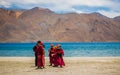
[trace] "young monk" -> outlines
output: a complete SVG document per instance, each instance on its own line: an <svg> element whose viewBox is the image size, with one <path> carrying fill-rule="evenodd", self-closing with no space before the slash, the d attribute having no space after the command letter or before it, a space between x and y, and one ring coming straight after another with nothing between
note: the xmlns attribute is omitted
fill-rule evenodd
<svg viewBox="0 0 120 75"><path fill-rule="evenodd" d="M35 57L35 66L37 66L37 58L38 60L37 56L38 57L36 52L38 47L38 43L39 43L44 47L45 47L43 43L41 41L37 41L37 43L33 48L34 53Z"/></svg>
<svg viewBox="0 0 120 75"><path fill-rule="evenodd" d="M52 66L54 63L54 55L55 53L54 44L51 44L51 48L48 50L49 54L49 59L50 65L48 66Z"/></svg>
<svg viewBox="0 0 120 75"><path fill-rule="evenodd" d="M60 45L58 45L55 52L55 56L54 67L60 66L62 68L64 65L65 67L64 59L63 61L64 52Z"/></svg>
<svg viewBox="0 0 120 75"><path fill-rule="evenodd" d="M35 57L35 66L37 66L37 58L38 60L37 56L37 52L36 54L38 43L40 43L40 41L37 41L37 43L33 48L34 53Z"/></svg>
<svg viewBox="0 0 120 75"><path fill-rule="evenodd" d="M37 50L36 50L38 61L37 60L37 65L38 69L40 68L42 68L40 69L45 68L45 58L44 57L45 53L43 45L44 44L38 43Z"/></svg>

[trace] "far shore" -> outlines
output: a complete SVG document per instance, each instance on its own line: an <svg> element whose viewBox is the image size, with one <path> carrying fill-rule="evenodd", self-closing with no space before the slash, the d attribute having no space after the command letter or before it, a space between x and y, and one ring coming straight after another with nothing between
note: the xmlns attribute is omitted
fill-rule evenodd
<svg viewBox="0 0 120 75"><path fill-rule="evenodd" d="M34 57L0 57L0 75L120 75L120 57L64 57L64 58L66 65L66 66L62 68L58 67L47 66L49 65L49 59L50 58L46 57L46 64L45 69L37 69L36 71L36 67L34 65Z"/></svg>
<svg viewBox="0 0 120 75"><path fill-rule="evenodd" d="M89 60L95 61L99 61L108 60L109 61L113 59L120 59L120 57L118 56L116 57L63 57L65 61L73 60L77 61L78 62L80 60L86 60L91 61ZM6 57L2 56L2 58L0 55L0 61L30 61L34 61L34 57L19 57L21 56L17 57L12 57L14 56L10 57ZM45 57L45 61L46 59L48 63L49 60L49 57ZM72 62L74 61L70 61ZM19 59L20 60L18 60L18 59Z"/></svg>

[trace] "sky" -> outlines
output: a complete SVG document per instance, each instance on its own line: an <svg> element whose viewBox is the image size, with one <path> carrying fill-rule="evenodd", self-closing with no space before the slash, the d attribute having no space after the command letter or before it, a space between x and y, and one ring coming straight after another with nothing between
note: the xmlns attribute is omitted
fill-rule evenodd
<svg viewBox="0 0 120 75"><path fill-rule="evenodd" d="M15 9L30 9L36 7L47 8L57 13L68 13L72 12L81 13L87 13L98 12L108 17L112 18L118 16L120 16L120 0L0 0L0 8Z"/></svg>

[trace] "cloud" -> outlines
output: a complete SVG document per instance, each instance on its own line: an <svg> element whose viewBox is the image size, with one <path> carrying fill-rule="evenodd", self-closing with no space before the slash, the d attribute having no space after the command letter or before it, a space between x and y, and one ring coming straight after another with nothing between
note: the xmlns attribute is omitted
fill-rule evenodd
<svg viewBox="0 0 120 75"><path fill-rule="evenodd" d="M3 7L10 8L14 6L15 8L15 6L19 8L26 9L30 9L34 7L39 7L48 8L56 12L75 12L80 13L87 12L85 13L95 12L99 12L109 17L115 17L116 15L120 15L120 8L119 10L120 5L120 1L118 0L0 0L0 7Z"/></svg>
<svg viewBox="0 0 120 75"><path fill-rule="evenodd" d="M0 6L8 8L12 5L9 3L9 2L1 0L0 2Z"/></svg>
<svg viewBox="0 0 120 75"><path fill-rule="evenodd" d="M100 13L108 17L113 18L117 16L120 16L120 12L111 11L107 11L101 10L102 11L97 11Z"/></svg>

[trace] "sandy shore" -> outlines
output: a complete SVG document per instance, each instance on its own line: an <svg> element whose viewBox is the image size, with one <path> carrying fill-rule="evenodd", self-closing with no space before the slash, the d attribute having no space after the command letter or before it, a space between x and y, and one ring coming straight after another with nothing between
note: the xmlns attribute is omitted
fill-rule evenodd
<svg viewBox="0 0 120 75"><path fill-rule="evenodd" d="M120 57L66 57L64 58L66 65L64 68L54 67L47 66L49 65L48 58L46 58L46 68L44 69L37 69L36 71L36 67L34 65L34 57L0 57L0 75L120 75Z"/></svg>

